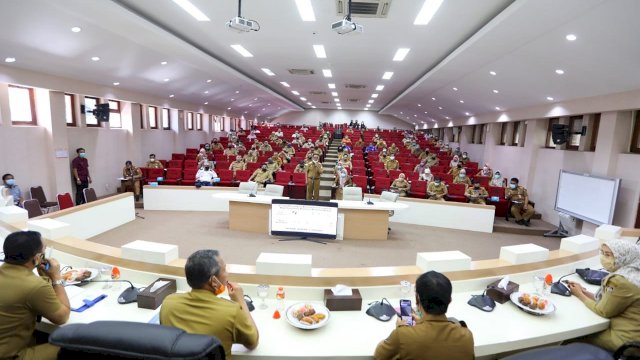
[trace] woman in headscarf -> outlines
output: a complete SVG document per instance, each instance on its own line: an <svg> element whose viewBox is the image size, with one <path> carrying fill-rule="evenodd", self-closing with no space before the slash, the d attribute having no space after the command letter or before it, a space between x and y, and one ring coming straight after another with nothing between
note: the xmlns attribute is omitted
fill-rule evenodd
<svg viewBox="0 0 640 360"><path fill-rule="evenodd" d="M492 178L489 183L489 186L500 187L505 187L504 180L501 175L500 171L495 171L495 172Z"/></svg>
<svg viewBox="0 0 640 360"><path fill-rule="evenodd" d="M450 168L456 168L460 163L458 155L454 155L452 159L449 164Z"/></svg>
<svg viewBox="0 0 640 360"><path fill-rule="evenodd" d="M492 178L493 176L493 172L489 165L490 164L485 163L482 169L479 170L476 174L476 176L480 176Z"/></svg>
<svg viewBox="0 0 640 360"><path fill-rule="evenodd" d="M569 282L569 288L572 294L582 301L588 308L598 315L610 319L609 328L603 331L577 340L590 343L612 352L626 342L640 340L640 247L632 242L617 239L605 242L600 248L600 259L602 266L611 273L602 280L601 286L596 294L590 293L576 282Z"/></svg>
<svg viewBox="0 0 640 360"><path fill-rule="evenodd" d="M430 168L426 167L423 173L421 173L419 178L420 180L429 182L433 181L433 175L430 170Z"/></svg>
<svg viewBox="0 0 640 360"><path fill-rule="evenodd" d="M348 186L352 186L352 181L346 169L340 165L336 165L336 171L334 185L335 189L335 196L336 200L343 200L343 189Z"/></svg>

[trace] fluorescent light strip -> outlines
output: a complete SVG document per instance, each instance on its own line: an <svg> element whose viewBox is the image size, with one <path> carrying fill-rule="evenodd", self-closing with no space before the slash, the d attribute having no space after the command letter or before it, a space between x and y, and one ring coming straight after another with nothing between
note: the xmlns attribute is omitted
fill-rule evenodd
<svg viewBox="0 0 640 360"><path fill-rule="evenodd" d="M313 45L313 48L315 53L318 58L325 58L327 57L324 46L322 45Z"/></svg>
<svg viewBox="0 0 640 360"><path fill-rule="evenodd" d="M336 87L336 85L332 83L329 83L328 86L330 89L335 89Z"/></svg>
<svg viewBox="0 0 640 360"><path fill-rule="evenodd" d="M210 20L207 16L188 0L173 0L174 2L175 3L197 20L200 21L210 21Z"/></svg>
<svg viewBox="0 0 640 360"><path fill-rule="evenodd" d="M290 86L287 82L280 82L283 86L287 87L291 87Z"/></svg>
<svg viewBox="0 0 640 360"><path fill-rule="evenodd" d="M331 92L331 95L334 97L338 97L338 93L336 92Z"/></svg>
<svg viewBox="0 0 640 360"><path fill-rule="evenodd" d="M311 0L295 0L296 5L299 13L303 21L316 21L314 12L313 8L311 4Z"/></svg>
<svg viewBox="0 0 640 360"><path fill-rule="evenodd" d="M299 95L301 94L299 92L294 90L295 91L291 91L292 93L293 94L298 96Z"/></svg>
<svg viewBox="0 0 640 360"><path fill-rule="evenodd" d="M305 101L306 101L308 100L304 97L300 97L300 100Z"/></svg>
<svg viewBox="0 0 640 360"><path fill-rule="evenodd" d="M384 85L377 85L375 89L377 91L382 91L384 89Z"/></svg>
<svg viewBox="0 0 640 360"><path fill-rule="evenodd" d="M393 61L398 61L396 62L403 61L409 52L410 50L410 48L399 48L395 54L394 58L393 56Z"/></svg>
<svg viewBox="0 0 640 360"><path fill-rule="evenodd" d="M261 70L269 76L275 76L275 72L274 74L270 69L266 68L261 68Z"/></svg>
<svg viewBox="0 0 640 360"><path fill-rule="evenodd" d="M322 70L324 77L330 78L332 77L332 73L330 69L324 69Z"/></svg>
<svg viewBox="0 0 640 360"><path fill-rule="evenodd" d="M385 72L382 77L382 79L388 80L392 77L394 73L392 72Z"/></svg>
<svg viewBox="0 0 640 360"><path fill-rule="evenodd" d="M371 98L377 98L379 95L377 93L373 93L371 96Z"/></svg>
<svg viewBox="0 0 640 360"><path fill-rule="evenodd" d="M371 104L375 101L372 99L371 99L367 101L369 102L367 103Z"/></svg>
<svg viewBox="0 0 640 360"><path fill-rule="evenodd" d="M334 100L337 104L338 103L341 101L337 98L334 98Z"/></svg>
<svg viewBox="0 0 640 360"><path fill-rule="evenodd" d="M441 5L444 0L425 0L425 1L420 11L416 17L414 21L414 25L427 25L431 20Z"/></svg>
<svg viewBox="0 0 640 360"><path fill-rule="evenodd" d="M244 57L253 57L253 55L241 45L235 44L234 45L230 45L231 47L232 48Z"/></svg>

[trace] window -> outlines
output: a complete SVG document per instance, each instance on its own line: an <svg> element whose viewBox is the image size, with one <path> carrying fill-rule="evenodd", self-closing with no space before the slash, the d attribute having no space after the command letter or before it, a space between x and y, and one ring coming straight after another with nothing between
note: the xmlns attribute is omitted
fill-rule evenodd
<svg viewBox="0 0 640 360"><path fill-rule="evenodd" d="M582 115L578 116L574 116L570 117L569 122L569 127L570 135L568 143L567 141L566 149L571 150L578 150L579 148L582 137L583 117Z"/></svg>
<svg viewBox="0 0 640 360"><path fill-rule="evenodd" d="M521 122L514 122L513 124L513 128L511 145L514 146L519 146L520 136Z"/></svg>
<svg viewBox="0 0 640 360"><path fill-rule="evenodd" d="M109 100L109 107L110 111L109 120L109 124L111 128L122 128L121 112L120 105L120 101L114 100Z"/></svg>
<svg viewBox="0 0 640 360"><path fill-rule="evenodd" d="M196 116L196 130L201 131L202 131L203 128L202 123L202 115L201 113L197 113Z"/></svg>
<svg viewBox="0 0 640 360"><path fill-rule="evenodd" d="M170 130L170 109L164 108L162 110L162 128L165 130Z"/></svg>
<svg viewBox="0 0 640 360"><path fill-rule="evenodd" d="M34 92L32 88L22 87L21 86L9 85L8 91L11 120L14 125L37 125L37 121L35 107Z"/></svg>
<svg viewBox="0 0 640 360"><path fill-rule="evenodd" d="M506 145L508 140L508 127L509 123L505 123L507 122L501 124L501 130L500 141L499 145Z"/></svg>
<svg viewBox="0 0 640 360"><path fill-rule="evenodd" d="M95 116L91 113L96 107L99 102L99 98L85 96L84 100L85 110L85 121L87 126L90 127L98 127L99 125L97 120Z"/></svg>
<svg viewBox="0 0 640 360"><path fill-rule="evenodd" d="M556 146L553 142L552 137L552 129L554 124L559 124L559 118L550 118L548 123L547 138L545 147L550 148L556 148Z"/></svg>
<svg viewBox="0 0 640 360"><path fill-rule="evenodd" d="M65 94L65 114L66 122L67 126L77 126L76 114L75 109L75 99L74 95L70 94Z"/></svg>
<svg viewBox="0 0 640 360"><path fill-rule="evenodd" d="M221 124L222 122L221 117L215 116L213 116L213 122L214 132L220 132L221 130Z"/></svg>
<svg viewBox="0 0 640 360"><path fill-rule="evenodd" d="M147 112L149 124L149 128L152 129L158 129L157 107L153 106L148 106L147 108Z"/></svg>
<svg viewBox="0 0 640 360"><path fill-rule="evenodd" d="M187 112L186 127L189 130L193 130L194 126L193 121L193 112Z"/></svg>

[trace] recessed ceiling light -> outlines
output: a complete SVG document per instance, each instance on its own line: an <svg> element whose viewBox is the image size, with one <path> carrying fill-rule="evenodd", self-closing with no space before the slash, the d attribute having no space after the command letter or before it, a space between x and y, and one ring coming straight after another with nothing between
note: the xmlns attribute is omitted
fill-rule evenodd
<svg viewBox="0 0 640 360"><path fill-rule="evenodd" d="M569 34L565 36L566 40L571 41L575 41L577 38L577 36L573 34Z"/></svg>
<svg viewBox="0 0 640 360"><path fill-rule="evenodd" d="M367 109L368 108L371 107L371 104L366 104Z"/></svg>
<svg viewBox="0 0 640 360"><path fill-rule="evenodd" d="M275 72L274 74L270 69L266 68L261 68L262 71L269 76L275 76Z"/></svg>
<svg viewBox="0 0 640 360"><path fill-rule="evenodd" d="M173 97L176 95L172 94L168 96L171 98L175 98Z"/></svg>
<svg viewBox="0 0 640 360"><path fill-rule="evenodd" d="M415 114L412 116L417 117L417 115Z"/></svg>
<svg viewBox="0 0 640 360"><path fill-rule="evenodd" d="M231 98L230 101L232 102L236 99L233 98Z"/></svg>
<svg viewBox="0 0 640 360"><path fill-rule="evenodd" d="M555 99L552 97L547 97L545 98L549 101L553 101Z"/></svg>
<svg viewBox="0 0 640 360"><path fill-rule="evenodd" d="M377 91L382 91L384 89L384 85L377 85L375 89Z"/></svg>
<svg viewBox="0 0 640 360"><path fill-rule="evenodd" d="M227 110L231 110L231 107L228 107Z"/></svg>
<svg viewBox="0 0 640 360"><path fill-rule="evenodd" d="M459 100L460 103L464 103L464 100Z"/></svg>
<svg viewBox="0 0 640 360"><path fill-rule="evenodd" d="M402 110L400 113L401 114L403 114Z"/></svg>
<svg viewBox="0 0 640 360"><path fill-rule="evenodd" d="M371 95L371 98L377 98L379 95L380 94L374 93Z"/></svg>
<svg viewBox="0 0 640 360"><path fill-rule="evenodd" d="M311 102L307 102L307 103L310 107L312 104Z"/></svg>
<svg viewBox="0 0 640 360"><path fill-rule="evenodd" d="M12 57L6 57L5 60L5 62L10 63L12 63L16 61L16 58Z"/></svg>
<svg viewBox="0 0 640 360"><path fill-rule="evenodd" d="M375 100L371 99L369 100L368 101L369 105L370 104L374 103L374 101Z"/></svg>
<svg viewBox="0 0 640 360"><path fill-rule="evenodd" d="M382 77L382 79L388 80L392 77L394 73L392 72L385 72Z"/></svg>
<svg viewBox="0 0 640 360"><path fill-rule="evenodd" d="M239 92L240 91L236 90L235 93L238 94Z"/></svg>
<svg viewBox="0 0 640 360"><path fill-rule="evenodd" d="M163 65L167 65L167 61L163 61L159 64Z"/></svg>
<svg viewBox="0 0 640 360"><path fill-rule="evenodd" d="M330 69L324 69L322 70L324 77L330 78L332 77L332 73Z"/></svg>
<svg viewBox="0 0 640 360"><path fill-rule="evenodd" d="M450 117L449 116L445 116L446 119L450 119Z"/></svg>
<svg viewBox="0 0 640 360"><path fill-rule="evenodd" d="M213 80L209 79L205 81L208 83L211 83L212 81Z"/></svg>
<svg viewBox="0 0 640 360"><path fill-rule="evenodd" d="M427 110L426 112L425 110L424 114L428 114Z"/></svg>
<svg viewBox="0 0 640 360"><path fill-rule="evenodd" d="M454 91L458 91L458 88L457 87L453 87L453 89Z"/></svg>
<svg viewBox="0 0 640 360"><path fill-rule="evenodd" d="M313 45L313 48L317 58L325 58L327 57L324 46L322 45Z"/></svg>
<svg viewBox="0 0 640 360"><path fill-rule="evenodd" d="M331 89L335 89L336 87L336 85L332 83L328 84L328 87Z"/></svg>
<svg viewBox="0 0 640 360"><path fill-rule="evenodd" d="M262 111L266 110L266 108L263 108Z"/></svg>
<svg viewBox="0 0 640 360"><path fill-rule="evenodd" d="M79 27L72 27L71 30L72 32L77 33L81 31L81 28Z"/></svg>
<svg viewBox="0 0 640 360"><path fill-rule="evenodd" d="M244 114L248 113L248 111L245 111Z"/></svg>
<svg viewBox="0 0 640 360"><path fill-rule="evenodd" d="M163 79L164 82L167 82L171 80L168 78Z"/></svg>
<svg viewBox="0 0 640 360"><path fill-rule="evenodd" d="M244 57L253 57L253 54L252 54L246 49L241 45L238 44L230 45L230 47L231 47L241 55Z"/></svg>
<svg viewBox="0 0 640 360"><path fill-rule="evenodd" d="M305 101L306 101L308 100L304 97L300 97L300 100Z"/></svg>
<svg viewBox="0 0 640 360"><path fill-rule="evenodd" d="M561 75L565 73L565 71L561 69L557 69L555 70L556 74Z"/></svg>
<svg viewBox="0 0 640 360"><path fill-rule="evenodd" d="M287 82L280 82L283 86L287 87L291 87L290 86Z"/></svg>
<svg viewBox="0 0 640 360"><path fill-rule="evenodd" d="M490 75L495 76L498 74L494 71L490 71L490 73L489 71Z"/></svg>
<svg viewBox="0 0 640 360"><path fill-rule="evenodd" d="M444 108L440 106L437 108L441 110Z"/></svg>
<svg viewBox="0 0 640 360"><path fill-rule="evenodd" d="M491 91L496 94L500 92L499 91L495 89Z"/></svg>
<svg viewBox="0 0 640 360"><path fill-rule="evenodd" d="M396 62L403 61L409 52L410 50L410 48L399 48L396 52L393 58L393 61L398 61Z"/></svg>
<svg viewBox="0 0 640 360"><path fill-rule="evenodd" d="M313 8L311 4L311 0L295 0L296 5L299 13L303 21L316 21L314 12Z"/></svg>
<svg viewBox="0 0 640 360"><path fill-rule="evenodd" d="M332 99L337 103L341 102L340 101L340 100L341 99L337 98Z"/></svg>
<svg viewBox="0 0 640 360"><path fill-rule="evenodd" d="M92 59L90 60L95 61L99 61L100 59L100 57L95 56L90 58Z"/></svg>
<svg viewBox="0 0 640 360"><path fill-rule="evenodd" d="M423 106L421 104L417 104L418 108L419 107Z"/></svg>
<svg viewBox="0 0 640 360"><path fill-rule="evenodd" d="M495 111L496 110L500 111L502 109L499 107L495 107Z"/></svg>
<svg viewBox="0 0 640 360"><path fill-rule="evenodd" d="M204 90L204 94L208 94L209 92L207 89L205 92Z"/></svg>
<svg viewBox="0 0 640 360"><path fill-rule="evenodd" d="M331 96L337 97L338 96L339 96L337 92L331 92Z"/></svg>
<svg viewBox="0 0 640 360"><path fill-rule="evenodd" d="M430 98L434 101L437 99L434 97Z"/></svg>
<svg viewBox="0 0 640 360"><path fill-rule="evenodd" d="M468 116L472 115L468 112L465 112L466 117L467 116Z"/></svg>
<svg viewBox="0 0 640 360"><path fill-rule="evenodd" d="M209 103L210 102L205 102L204 105L208 105Z"/></svg>
<svg viewBox="0 0 640 360"><path fill-rule="evenodd" d="M113 82L113 85L116 86L120 85L120 83L118 82Z"/></svg>
<svg viewBox="0 0 640 360"><path fill-rule="evenodd" d="M414 25L427 25L438 10L444 0L425 0L424 4L416 17L414 21Z"/></svg>
<svg viewBox="0 0 640 360"><path fill-rule="evenodd" d="M252 99L255 101L256 101L259 99L257 98Z"/></svg>
<svg viewBox="0 0 640 360"><path fill-rule="evenodd" d="M293 94L297 96L301 95L300 94L299 92L294 90L295 91L291 91L292 93Z"/></svg>
<svg viewBox="0 0 640 360"><path fill-rule="evenodd" d="M172 0L185 11L195 18L196 20L201 21L210 21L210 20L207 16L188 0Z"/></svg>
<svg viewBox="0 0 640 360"><path fill-rule="evenodd" d="M342 107L338 106L337 108L338 110L342 110Z"/></svg>
<svg viewBox="0 0 640 360"><path fill-rule="evenodd" d="M365 107L363 110L368 111L366 110L370 110L369 109Z"/></svg>
<svg viewBox="0 0 640 360"><path fill-rule="evenodd" d="M271 106L270 102L269 104L268 102L267 106Z"/></svg>

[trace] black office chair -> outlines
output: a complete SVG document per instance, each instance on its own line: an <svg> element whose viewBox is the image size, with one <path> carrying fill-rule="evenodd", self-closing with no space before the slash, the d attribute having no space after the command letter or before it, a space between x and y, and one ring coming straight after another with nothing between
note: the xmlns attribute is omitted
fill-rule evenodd
<svg viewBox="0 0 640 360"><path fill-rule="evenodd" d="M98 321L87 324L70 324L57 329L49 338L50 343L61 348L57 359L90 359L94 360L119 359L156 359L225 360L225 350L217 338L210 336L186 333L185 331L176 328L152 324L121 321Z"/></svg>
<svg viewBox="0 0 640 360"><path fill-rule="evenodd" d="M640 346L640 342L627 342L619 348L613 354L603 349L593 345L585 343L571 343L567 345L552 346L529 350L503 358L501 360L527 360L552 359L575 360L636 360L640 359L637 351Z"/></svg>

